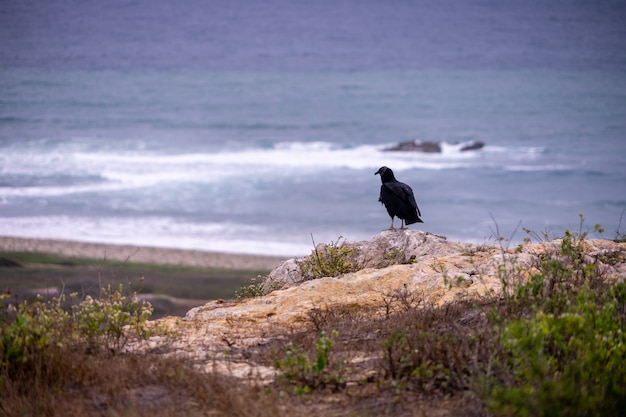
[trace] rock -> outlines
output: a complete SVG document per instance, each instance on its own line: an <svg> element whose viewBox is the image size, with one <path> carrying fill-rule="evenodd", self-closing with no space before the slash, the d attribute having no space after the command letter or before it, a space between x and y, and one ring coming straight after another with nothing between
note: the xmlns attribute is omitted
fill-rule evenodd
<svg viewBox="0 0 626 417"><path fill-rule="evenodd" d="M419 152L426 153L442 153L442 143L427 141L405 141L407 142L402 142L382 150L385 151ZM484 146L484 142L480 141L471 141L459 144L445 144L449 146L457 146L460 151L469 151L482 149Z"/></svg>
<svg viewBox="0 0 626 417"><path fill-rule="evenodd" d="M303 281L302 277L303 274L300 268L299 261L296 259L290 259L283 262L269 273L268 278L264 284L264 292L270 292L274 288L283 288L293 286Z"/></svg>
<svg viewBox="0 0 626 417"><path fill-rule="evenodd" d="M305 259L284 261L269 274L271 280L283 287L264 296L246 299L239 302L211 302L190 310L184 318L165 318L157 321L159 327L173 329L177 336L169 346L175 353L190 356L202 367L225 371L236 369L236 374L261 383L271 380L274 375L274 370L246 361L253 353L271 341L286 340L294 333L315 328L315 317L333 311L343 314L365 314L369 317L385 317L393 300L400 302L395 305L413 306L426 305L444 306L455 301L484 299L501 296L503 290L502 271L511 271L517 280L528 280L535 272L540 258L546 253L559 253L561 241L526 244L510 249L488 244L479 245L450 241L444 237L421 231L407 229L382 232L368 241L343 243L349 250L350 261L358 266L357 270L339 276L304 280L300 266ZM624 280L626 276L626 244L602 240L588 240L584 242L586 255L592 258L608 279ZM459 321L463 323L482 322L486 318L480 313L469 311ZM152 340L146 345L153 350L158 341ZM317 245L320 250L329 245Z"/></svg>
<svg viewBox="0 0 626 417"><path fill-rule="evenodd" d="M446 237L416 230L406 229L402 230L385 230L370 240L355 243L357 248L355 262L365 267L380 268L397 264L418 263L436 256L443 256L460 251L462 243L448 241Z"/></svg>
<svg viewBox="0 0 626 417"><path fill-rule="evenodd" d="M370 268L380 269L392 265L418 263L436 256L443 256L459 251L461 244L457 242L449 242L445 237L415 230L406 229L402 230L390 230L384 231L368 241L341 243L351 252L345 261L359 270ZM312 261L312 255L308 255L301 260L291 259L283 262L270 273L266 286L266 290L270 286L277 288L288 288L301 283L307 280L300 268L300 264ZM318 244L316 250L321 254L334 244Z"/></svg>
<svg viewBox="0 0 626 417"><path fill-rule="evenodd" d="M480 141L471 141L463 144L462 145L460 149L462 151L478 150L483 148L484 146L484 142Z"/></svg>
<svg viewBox="0 0 626 417"><path fill-rule="evenodd" d="M450 241L444 237L421 231L405 229L393 231L384 231L368 241L343 243L356 249L350 256L356 264L360 265L359 270L336 277L325 277L304 281L299 265L299 261L293 259L283 262L268 275L276 283L282 283L282 288L262 297L247 299L237 303L222 303L212 302L189 311L184 320L209 323L213 326L236 322L235 329L239 332L246 328L245 323L255 323L254 328L246 329L257 336L264 333L264 326L276 327L279 323L294 326L307 322L307 315L312 309L320 307L347 306L358 308L382 306L381 301L385 295L401 291L419 293L431 303L440 305L458 298L470 298L500 293L502 285L499 273L503 267L518 271L525 271L528 276L533 273L533 268L541 254L560 245L559 241L523 245L513 250L506 250L497 245L479 245ZM610 254L613 265L606 265L614 278L626 276L626 244L607 241L593 240L586 242L589 253Z"/></svg>
<svg viewBox="0 0 626 417"><path fill-rule="evenodd" d="M412 152L435 153L441 153L441 147L439 143L433 142L409 141L405 141L407 142L402 142L388 148L383 149L383 151L393 151Z"/></svg>

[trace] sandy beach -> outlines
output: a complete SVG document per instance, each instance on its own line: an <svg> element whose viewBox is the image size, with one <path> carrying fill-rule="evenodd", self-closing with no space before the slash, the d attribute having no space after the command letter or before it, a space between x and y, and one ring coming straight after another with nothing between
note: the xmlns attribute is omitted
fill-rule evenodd
<svg viewBox="0 0 626 417"><path fill-rule="evenodd" d="M258 255L238 254L162 248L127 245L118 245L59 240L10 237L0 236L0 251L9 252L33 252L46 253L71 257L93 259L101 259L139 263L190 266L196 267L234 269L239 270L271 270L286 258Z"/></svg>

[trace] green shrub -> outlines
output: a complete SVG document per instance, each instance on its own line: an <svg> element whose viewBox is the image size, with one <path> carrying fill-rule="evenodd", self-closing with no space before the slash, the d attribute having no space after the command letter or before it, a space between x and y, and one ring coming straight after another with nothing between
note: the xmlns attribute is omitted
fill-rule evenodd
<svg viewBox="0 0 626 417"><path fill-rule="evenodd" d="M121 285L115 291L110 287L103 289L101 298L96 300L88 297L68 311L62 308L62 304L66 299L64 295L46 300L40 296L34 301L24 301L16 305L4 303L9 295L0 296L0 382L7 378L31 378L35 375L53 373L58 356L76 349L85 349L91 353L101 349L111 352L119 352L131 338L144 335L145 330L144 325L153 310L149 303L140 301L135 295L125 296Z"/></svg>
<svg viewBox="0 0 626 417"><path fill-rule="evenodd" d="M89 351L94 351L102 348L109 351L117 352L123 349L131 336L143 336L145 322L149 319L152 313L152 306L147 302L141 301L135 294L128 296L124 295L124 289L121 284L115 291L110 285L103 289L100 299L94 299L89 296L81 303L73 307L73 317L79 339L85 342Z"/></svg>
<svg viewBox="0 0 626 417"><path fill-rule="evenodd" d="M584 241L587 234L582 231L582 216L579 232L566 231L559 243L541 255L532 269L537 272L525 283L516 284L508 302L508 309L503 315L501 310L494 312L502 350L498 372L490 383L486 402L495 415L534 416L618 416L626 407L626 283L607 283L597 265L598 260L586 255ZM601 231L602 227L595 225L596 230Z"/></svg>
<svg viewBox="0 0 626 417"><path fill-rule="evenodd" d="M54 298L48 301L44 301L42 296L31 302L25 301L16 305L8 305L3 302L10 295L4 294L0 299L0 381L6 377L12 378L23 372L33 372L48 373L50 363L57 352L75 343L75 339L72 329L71 316L60 306L66 297Z"/></svg>
<svg viewBox="0 0 626 417"><path fill-rule="evenodd" d="M626 335L624 331L623 302L616 297L598 304L597 294L585 288L572 300L565 312L555 314L538 311L530 318L510 322L503 328L502 344L509 353L506 363L513 379L509 383L493 387L490 404L497 415L546 416L561 415L565 416L588 415L606 416L617 415L626 408ZM625 284L619 283L613 293L623 295Z"/></svg>
<svg viewBox="0 0 626 417"><path fill-rule="evenodd" d="M281 372L278 378L286 384L294 387L294 393L299 394L305 394L310 393L312 389L318 389L330 386L335 390L341 388L344 384L344 380L342 370L334 375L328 371L329 357L329 353L334 344L332 340L323 332L315 341L316 359L312 362L306 353L302 351L302 347L289 342L284 349L284 357L275 360L275 366Z"/></svg>
<svg viewBox="0 0 626 417"><path fill-rule="evenodd" d="M346 273L358 271L360 269L353 259L356 251L356 247L340 241L344 238L340 236L337 240L325 245L316 245L313 240L314 248L311 254L303 260L298 262L304 281L325 277L335 277Z"/></svg>
<svg viewBox="0 0 626 417"><path fill-rule="evenodd" d="M283 286L279 283L274 281L268 276L259 276L250 279L248 285L243 286L236 290L235 295L238 300L242 300L247 298L251 298L260 297L268 294L273 291L280 289Z"/></svg>

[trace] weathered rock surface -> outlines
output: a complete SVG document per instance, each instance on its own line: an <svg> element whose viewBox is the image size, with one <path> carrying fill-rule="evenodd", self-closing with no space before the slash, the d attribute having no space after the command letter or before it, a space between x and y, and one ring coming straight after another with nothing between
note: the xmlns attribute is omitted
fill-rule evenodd
<svg viewBox="0 0 626 417"><path fill-rule="evenodd" d="M360 270L335 277L326 277L304 281L299 264L307 259L284 261L269 275L283 287L265 296L236 302L214 301L189 311L184 318L163 318L158 322L175 330L177 334L173 347L175 351L187 354L210 369L218 369L221 365L232 374L243 376L252 375L262 380L273 377L274 369L255 365L246 361L246 353L276 338L285 338L292 332L312 327L311 312L339 308L344 311L366 310L371 314L383 314L386 300L396 294L409 293L422 302L440 306L453 301L499 295L503 289L499 273L503 268L527 271L519 275L520 279L531 274L540 254L559 248L560 241L523 245L509 250L497 245L479 245L449 241L444 237L420 231L398 230L383 232L368 241L347 243L353 250L350 256ZM609 279L626 279L626 244L602 240L589 240L584 242L586 255L596 262ZM226 349L229 353L229 361L220 361ZM159 343L158 337L148 342L155 346Z"/></svg>
<svg viewBox="0 0 626 417"><path fill-rule="evenodd" d="M405 229L406 230L384 231L368 241L354 242L344 242L343 245L352 252L348 257L347 262L354 266L356 270L365 270L370 268L379 269L394 265L419 263L432 258L445 256L459 252L463 249L464 245L458 242L450 242L445 237L436 235L430 233ZM301 260L291 259L280 264L270 273L268 283L274 287L278 286L282 289L288 288L301 283L306 280L299 264L309 261L313 255L309 255ZM321 253L325 253L332 244L319 244L315 249Z"/></svg>

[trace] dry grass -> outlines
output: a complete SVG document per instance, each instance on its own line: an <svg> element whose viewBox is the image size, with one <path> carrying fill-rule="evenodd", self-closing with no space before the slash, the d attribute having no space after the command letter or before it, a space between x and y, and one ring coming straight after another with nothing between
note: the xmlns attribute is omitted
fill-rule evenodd
<svg viewBox="0 0 626 417"><path fill-rule="evenodd" d="M312 330L290 334L288 342L300 346L313 362L316 356L315 343L320 334L332 335L333 345L328 358L328 366L324 373L331 378L342 376L344 383L339 390L336 385L328 384L303 397L293 394L293 386L277 381L272 388L284 393L295 409L301 411L300 415L344 415L389 416L438 415L479 416L485 413L481 399L476 394L472 379L490 359L497 336L482 309L491 308L467 303L455 303L442 308L427 306L408 307L396 299L393 314L381 314L381 308L370 311L343 309L317 309L310 316ZM284 356L285 340L277 340L257 351L250 361L270 366L276 359ZM415 374L416 368L424 371L422 376Z"/></svg>
<svg viewBox="0 0 626 417"><path fill-rule="evenodd" d="M241 385L238 381L218 374L205 374L194 369L191 363L182 359L149 357L141 355L91 355L79 352L55 352L53 357L48 356L46 365L38 364L39 369L5 379L2 389L0 412L10 416L204 416L277 416L277 409L272 397L259 389Z"/></svg>

